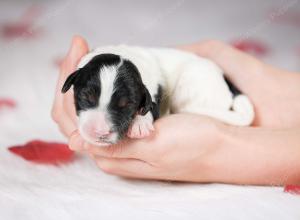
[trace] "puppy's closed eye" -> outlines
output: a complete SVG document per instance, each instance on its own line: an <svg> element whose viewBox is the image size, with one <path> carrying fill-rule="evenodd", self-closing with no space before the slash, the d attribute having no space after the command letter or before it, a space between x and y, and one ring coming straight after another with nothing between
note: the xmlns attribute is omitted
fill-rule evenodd
<svg viewBox="0 0 300 220"><path fill-rule="evenodd" d="M91 103L96 103L97 99L97 97L96 96L92 94L88 94L85 98L87 100Z"/></svg>
<svg viewBox="0 0 300 220"><path fill-rule="evenodd" d="M129 103L129 101L127 97L121 97L118 102L118 107L123 108L127 107Z"/></svg>
<svg viewBox="0 0 300 220"><path fill-rule="evenodd" d="M97 96L93 91L86 89L85 89L81 91L80 98L85 101L91 104L95 104L97 101Z"/></svg>

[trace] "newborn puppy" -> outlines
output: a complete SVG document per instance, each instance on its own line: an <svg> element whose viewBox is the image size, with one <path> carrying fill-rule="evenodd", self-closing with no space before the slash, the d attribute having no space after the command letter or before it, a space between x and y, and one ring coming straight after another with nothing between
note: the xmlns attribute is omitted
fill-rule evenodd
<svg viewBox="0 0 300 220"><path fill-rule="evenodd" d="M62 88L62 93L67 92L73 85L76 113L77 111L79 132L86 141L96 145L102 146L116 143L126 135L131 138L142 138L148 136L153 129L153 123L161 114L170 113L195 113L210 116L234 125L250 125L254 117L253 107L248 98L240 93L228 80L224 79L222 70L212 62L208 60L189 53L174 49L160 48L146 48L122 45L97 48L82 58L76 71L69 76Z"/></svg>

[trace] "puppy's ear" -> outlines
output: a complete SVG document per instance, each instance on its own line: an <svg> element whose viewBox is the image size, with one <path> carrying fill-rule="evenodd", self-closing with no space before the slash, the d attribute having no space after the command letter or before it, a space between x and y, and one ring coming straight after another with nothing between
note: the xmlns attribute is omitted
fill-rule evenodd
<svg viewBox="0 0 300 220"><path fill-rule="evenodd" d="M152 109L152 99L150 94L148 90L145 86L144 84L143 86L143 96L141 101L140 106L139 114L144 115Z"/></svg>
<svg viewBox="0 0 300 220"><path fill-rule="evenodd" d="M62 93L66 93L71 87L74 83L79 73L79 70L78 70L74 72L70 75L69 75L64 84L61 91Z"/></svg>

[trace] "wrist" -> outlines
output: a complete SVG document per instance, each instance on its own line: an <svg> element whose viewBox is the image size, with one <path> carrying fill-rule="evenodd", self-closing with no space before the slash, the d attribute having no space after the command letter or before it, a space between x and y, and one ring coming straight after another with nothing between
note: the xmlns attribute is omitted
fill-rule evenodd
<svg viewBox="0 0 300 220"><path fill-rule="evenodd" d="M204 167L209 171L206 174L206 182L219 182L228 183L233 182L231 176L234 169L238 166L237 161L239 161L239 158L237 158L236 150L238 145L239 145L237 135L239 133L240 127L235 127L219 123L216 128L216 144L212 147L210 147L208 152L204 160Z"/></svg>
<svg viewBox="0 0 300 220"><path fill-rule="evenodd" d="M210 174L208 182L218 182L236 184L280 185L291 182L292 183L299 182L299 171L297 171L299 154L298 146L297 142L293 143L293 140L299 140L298 135L300 134L295 131L263 129L259 128L224 126L220 131L220 141L214 152L210 156L209 165Z"/></svg>
<svg viewBox="0 0 300 220"><path fill-rule="evenodd" d="M209 124L213 126L211 130L212 130L211 134L214 134L209 138L212 141L203 148L203 143L200 139L199 145L201 152L201 159L199 160L200 164L200 169L202 170L200 173L200 182L220 182L219 179L220 175L222 172L222 164L224 161L224 156L224 152L230 152L229 148L231 140L231 133L230 129L232 129L227 125L216 121L212 121L214 122ZM199 174L199 171L195 172ZM202 151L204 149L206 151Z"/></svg>

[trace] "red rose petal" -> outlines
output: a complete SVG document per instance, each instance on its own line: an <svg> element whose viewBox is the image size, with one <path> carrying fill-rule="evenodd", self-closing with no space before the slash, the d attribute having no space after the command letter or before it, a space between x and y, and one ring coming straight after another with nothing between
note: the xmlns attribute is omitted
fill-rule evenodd
<svg viewBox="0 0 300 220"><path fill-rule="evenodd" d="M277 16L279 17L274 20L278 22L278 23L290 25L297 27L300 27L300 13L297 11L290 11L292 12L285 13L281 16Z"/></svg>
<svg viewBox="0 0 300 220"><path fill-rule="evenodd" d="M12 109L16 107L16 103L13 99L5 98L0 98L0 109L5 108L12 108Z"/></svg>
<svg viewBox="0 0 300 220"><path fill-rule="evenodd" d="M266 55L269 51L269 49L267 45L266 44L256 40L252 40L248 39L249 40L238 40L232 41L231 45L237 48L238 49L251 54L261 56Z"/></svg>
<svg viewBox="0 0 300 220"><path fill-rule="evenodd" d="M24 145L18 146L13 146L8 148L10 152L11 152L29 161L36 162L34 163L49 164L58 165L63 163L67 163L71 162L74 158L74 152L70 150L66 144L60 143L50 142L46 142L38 140L34 140L29 142Z"/></svg>
<svg viewBox="0 0 300 220"><path fill-rule="evenodd" d="M30 24L21 24L15 23L17 24L5 24L2 28L2 33L3 37L7 39L11 39L19 37L28 38L32 38L36 36L37 36L40 31L36 30L32 30L32 25Z"/></svg>
<svg viewBox="0 0 300 220"><path fill-rule="evenodd" d="M33 7L28 8L23 15L19 18L17 22L13 22L4 24L1 28L1 33L4 38L8 39L12 39L20 37L29 38L35 37L36 36L40 33L41 29L39 28L34 28L33 26L34 20L36 20L41 11L41 8L36 6L31 6Z"/></svg>
<svg viewBox="0 0 300 220"><path fill-rule="evenodd" d="M300 195L300 185L286 185L284 188L284 192L293 193L291 194L296 194Z"/></svg>

